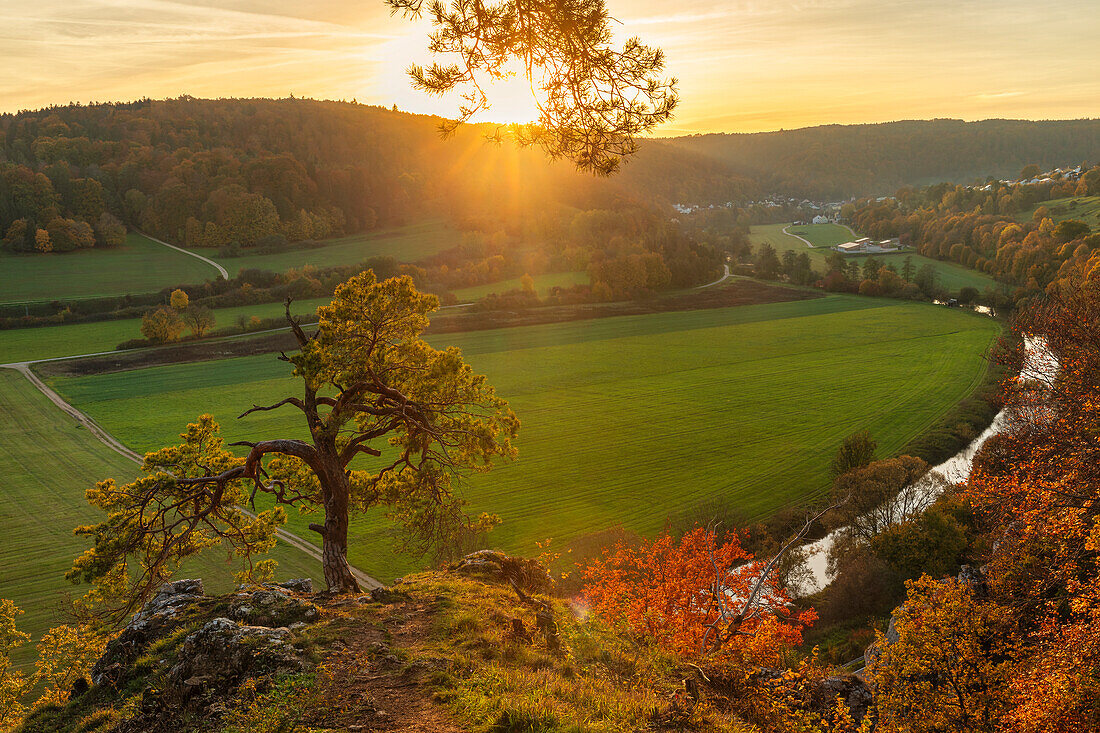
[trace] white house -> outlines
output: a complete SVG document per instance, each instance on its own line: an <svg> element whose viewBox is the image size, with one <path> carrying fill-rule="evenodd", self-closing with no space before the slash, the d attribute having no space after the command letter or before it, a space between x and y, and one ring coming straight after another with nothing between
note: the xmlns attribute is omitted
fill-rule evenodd
<svg viewBox="0 0 1100 733"><path fill-rule="evenodd" d="M817 215L812 220L813 224L822 224L829 223L829 219L825 216L821 215Z"/></svg>

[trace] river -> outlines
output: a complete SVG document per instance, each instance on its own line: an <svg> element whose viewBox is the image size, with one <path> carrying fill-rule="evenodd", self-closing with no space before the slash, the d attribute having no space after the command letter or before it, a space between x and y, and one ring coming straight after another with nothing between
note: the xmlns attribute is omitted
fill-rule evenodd
<svg viewBox="0 0 1100 733"><path fill-rule="evenodd" d="M1011 420L1008 409L1003 409L994 418L990 425L966 447L954 456L931 469L942 476L948 484L955 484L966 480L969 476L975 455L988 439L1004 430ZM828 557L834 541L841 530L837 530L824 537L803 546L803 550L807 552L806 564L810 572L810 579L799 588L799 595L809 595L825 587L831 580L828 573ZM1046 348L1045 342L1038 338L1026 338L1025 343L1027 350L1027 360L1021 374L1021 379L1043 383L1052 381L1058 370L1057 360ZM933 487L942 487L945 483L932 481L927 484Z"/></svg>

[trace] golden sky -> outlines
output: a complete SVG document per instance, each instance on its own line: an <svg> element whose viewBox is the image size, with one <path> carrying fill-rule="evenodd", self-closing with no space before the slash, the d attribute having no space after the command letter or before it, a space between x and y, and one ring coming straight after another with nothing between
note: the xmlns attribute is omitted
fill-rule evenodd
<svg viewBox="0 0 1100 733"><path fill-rule="evenodd" d="M679 77L682 102L676 118L660 134L769 130L821 124L941 117L980 119L999 117L1040 119L1100 117L1100 0L1064 0L1058 3L1012 0L606 0L621 39L634 34L667 50L669 73ZM392 105L414 112L453 114L458 102L430 98L411 90L403 70L412 61L424 61L427 27L390 17L380 0L0 0L0 112L71 102L127 100L141 97L302 96ZM513 121L529 108L523 84L513 84L482 119Z"/></svg>

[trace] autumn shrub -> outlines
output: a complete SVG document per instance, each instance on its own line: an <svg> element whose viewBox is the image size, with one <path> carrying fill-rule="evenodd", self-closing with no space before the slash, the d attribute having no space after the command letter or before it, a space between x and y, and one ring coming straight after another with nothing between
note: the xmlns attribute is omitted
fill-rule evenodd
<svg viewBox="0 0 1100 733"><path fill-rule="evenodd" d="M786 652L802 641L802 628L817 619L813 609L799 611L789 608L789 594L769 575L761 579L763 565L742 548L736 534L727 533L720 537L714 529L699 527L675 541L667 532L633 547L620 545L586 567L584 596L595 614L624 631L685 657L702 657L749 665L777 665L783 663Z"/></svg>

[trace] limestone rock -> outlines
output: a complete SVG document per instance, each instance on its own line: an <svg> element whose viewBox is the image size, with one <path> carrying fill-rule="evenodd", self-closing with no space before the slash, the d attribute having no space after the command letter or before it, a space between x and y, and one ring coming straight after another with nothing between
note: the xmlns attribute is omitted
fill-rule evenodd
<svg viewBox="0 0 1100 733"><path fill-rule="evenodd" d="M279 587L273 587L248 592L238 593L231 599L228 615L230 619L249 625L275 627L285 627L295 623L316 621L320 616L319 609L308 600L296 597Z"/></svg>
<svg viewBox="0 0 1100 733"><path fill-rule="evenodd" d="M451 572L464 575L477 575L504 583L513 583L522 590L529 592L547 592L553 587L553 582L547 571L535 560L508 556L499 550L480 550L467 555L449 568Z"/></svg>

